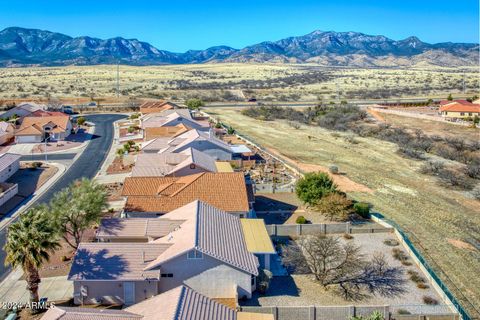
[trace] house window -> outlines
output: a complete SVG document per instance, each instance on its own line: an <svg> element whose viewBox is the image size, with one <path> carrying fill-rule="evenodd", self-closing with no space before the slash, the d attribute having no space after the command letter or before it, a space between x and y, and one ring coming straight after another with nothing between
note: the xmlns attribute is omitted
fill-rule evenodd
<svg viewBox="0 0 480 320"><path fill-rule="evenodd" d="M461 112L460 115L463 116L466 114L463 112Z"/></svg>
<svg viewBox="0 0 480 320"><path fill-rule="evenodd" d="M203 253L196 250L191 250L193 251L189 251L187 257L189 259L203 259Z"/></svg>
<svg viewBox="0 0 480 320"><path fill-rule="evenodd" d="M472 116L472 113L469 113L469 116Z"/></svg>
<svg viewBox="0 0 480 320"><path fill-rule="evenodd" d="M256 279L254 275L251 275L251 285L254 286L255 285L255 281Z"/></svg>
<svg viewBox="0 0 480 320"><path fill-rule="evenodd" d="M161 276L161 278L172 278L173 276L173 274L171 273L162 273Z"/></svg>

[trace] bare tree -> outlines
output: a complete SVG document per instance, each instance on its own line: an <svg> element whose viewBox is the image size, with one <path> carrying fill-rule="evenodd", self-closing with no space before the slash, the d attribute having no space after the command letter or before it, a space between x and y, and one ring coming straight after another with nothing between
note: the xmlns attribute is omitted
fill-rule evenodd
<svg viewBox="0 0 480 320"><path fill-rule="evenodd" d="M50 97L48 100L47 105L48 110L56 111L60 110L63 104L62 103L59 99Z"/></svg>
<svg viewBox="0 0 480 320"><path fill-rule="evenodd" d="M405 292L403 287L405 281L402 277L402 272L400 268L389 266L383 255L376 254L370 261L360 252L360 248L350 243L342 244L338 237L328 237L320 235L302 237L298 240L284 248L284 265L298 272L310 271L318 282L325 287L335 287L344 298L350 300L359 300L366 297L370 294L379 294L385 296L396 295Z"/></svg>

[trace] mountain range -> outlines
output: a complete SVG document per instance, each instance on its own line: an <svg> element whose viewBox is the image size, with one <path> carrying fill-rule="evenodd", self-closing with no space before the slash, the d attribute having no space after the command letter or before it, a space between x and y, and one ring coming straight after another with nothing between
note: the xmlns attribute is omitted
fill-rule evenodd
<svg viewBox="0 0 480 320"><path fill-rule="evenodd" d="M158 49L146 42L118 37L105 40L86 36L74 37L54 32L16 27L11 27L0 31L0 67L84 65L110 64L149 65L234 62L307 63L314 63L331 66L373 67L377 66L388 67L421 65L462 66L478 65L479 57L479 43L454 43L450 42L431 44L422 41L414 36L398 41L379 35L368 35L356 32L315 31L303 36L291 37L276 41L268 41L237 49L226 46L217 46L202 50L190 50L184 53L176 53Z"/></svg>

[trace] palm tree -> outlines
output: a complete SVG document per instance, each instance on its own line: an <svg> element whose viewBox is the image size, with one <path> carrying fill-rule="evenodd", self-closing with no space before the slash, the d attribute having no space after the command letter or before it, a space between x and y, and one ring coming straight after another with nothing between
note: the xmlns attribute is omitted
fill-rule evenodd
<svg viewBox="0 0 480 320"><path fill-rule="evenodd" d="M38 289L40 281L39 269L43 263L49 259L51 253L60 246L58 239L58 232L56 232L47 214L49 210L47 206L43 205L31 209L21 215L19 220L8 227L7 240L4 249L6 253L6 257L5 264L14 267L21 267L26 275L27 288L30 292L30 302L38 302L39 298Z"/></svg>

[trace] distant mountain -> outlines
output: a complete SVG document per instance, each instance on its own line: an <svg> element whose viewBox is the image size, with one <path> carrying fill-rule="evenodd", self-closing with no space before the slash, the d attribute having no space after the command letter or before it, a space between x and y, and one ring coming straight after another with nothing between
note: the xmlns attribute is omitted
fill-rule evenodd
<svg viewBox="0 0 480 320"><path fill-rule="evenodd" d="M382 36L375 36L354 32L315 31L304 36L292 37L273 42L269 41L239 49L223 46L212 47L205 50L190 50L184 53L175 53L158 49L147 43L134 39L115 38L103 40L86 36L73 38L67 35L34 29L11 27L0 32L0 66L50 66L111 64L119 62L123 64L139 65L179 64L217 62L254 62L317 63L325 65L366 67L377 66L405 66L423 64L454 66L477 65L479 57L479 45L468 43L444 43L432 44L426 43L415 37L411 37L398 41Z"/></svg>

